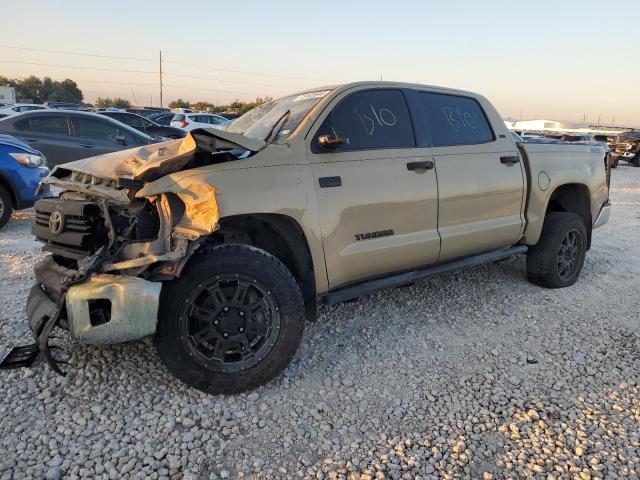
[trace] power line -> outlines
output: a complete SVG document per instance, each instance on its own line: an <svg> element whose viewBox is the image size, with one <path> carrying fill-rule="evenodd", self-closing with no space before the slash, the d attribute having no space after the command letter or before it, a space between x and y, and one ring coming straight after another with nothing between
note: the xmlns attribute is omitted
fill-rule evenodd
<svg viewBox="0 0 640 480"><path fill-rule="evenodd" d="M305 80L324 82L332 83L326 80L308 77L291 76L287 75L271 74L262 73L250 71L240 70L218 67L213 67L204 65L194 64L172 61L165 61L165 63L170 63L176 65L188 66L193 67L214 70L224 71L234 73L247 74L251 75L264 76Z"/></svg>
<svg viewBox="0 0 640 480"><path fill-rule="evenodd" d="M194 87L181 85L169 84L164 83L164 86L189 90L204 91L223 93L227 93L247 95L247 94L252 95L264 95L262 94L249 92L231 91L227 90L213 89Z"/></svg>
<svg viewBox="0 0 640 480"><path fill-rule="evenodd" d="M123 73L134 73L151 74L156 75L157 71L132 70L126 69L118 69L80 66L72 65L52 64L36 62L28 62L24 61L0 59L0 63L5 63L29 65L76 69L83 70L108 71ZM171 72L163 72L163 75L166 75L178 77L198 79L220 82L243 84L259 86L282 88L298 88L298 86L269 84L256 82L251 82L236 80L228 80L217 78L182 74Z"/></svg>
<svg viewBox="0 0 640 480"><path fill-rule="evenodd" d="M306 80L332 83L326 80L308 77L295 76L276 74L271 74L259 72L219 67L214 67L207 65L195 64L168 60L164 59L163 63L213 70L252 75L280 78L285 78L301 80ZM140 61L156 62L155 59L140 57L114 56L108 55L94 54L72 51L68 51L32 48L9 45L0 45L0 48L27 51L31 51L43 53L49 53L90 57Z"/></svg>
<svg viewBox="0 0 640 480"><path fill-rule="evenodd" d="M199 91L204 91L220 93L227 93L245 95L254 95L259 96L264 95L264 93L250 92L245 92L225 90L205 88L201 88L190 86L171 84L162 84L167 87ZM113 85L136 86L141 86L156 87L157 83L120 82L114 81L77 79L76 82L79 83L96 84Z"/></svg>
<svg viewBox="0 0 640 480"><path fill-rule="evenodd" d="M282 88L298 88L297 86L287 85L265 84L266 83L251 82L235 80L236 79L230 80L211 77L188 75L184 74L180 74L172 72L164 72L164 76L165 75L188 78L208 80L220 82L243 84L259 86L275 87ZM163 63L169 63L168 61Z"/></svg>
<svg viewBox="0 0 640 480"><path fill-rule="evenodd" d="M69 65L52 64L35 62L30 62L11 60L0 59L0 63L4 63L21 64L28 65L43 66L63 68L70 68L82 70L110 71L116 72L127 73L138 73L151 74L155 74L158 72L152 71L133 70L123 69L104 68L92 67L88 67Z"/></svg>
<svg viewBox="0 0 640 480"><path fill-rule="evenodd" d="M108 55L92 54L78 52L41 49L23 47L7 45L0 45L0 48L12 49L16 50L31 51L43 53L51 53L71 55L82 56L94 57L99 58L106 58L127 60L144 61L150 61L155 62L155 60L146 58L136 57L112 56Z"/></svg>

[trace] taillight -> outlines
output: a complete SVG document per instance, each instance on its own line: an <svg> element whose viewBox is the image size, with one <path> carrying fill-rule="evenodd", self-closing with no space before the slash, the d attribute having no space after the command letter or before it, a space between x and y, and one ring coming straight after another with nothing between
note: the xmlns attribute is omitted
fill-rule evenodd
<svg viewBox="0 0 640 480"><path fill-rule="evenodd" d="M186 128L188 124L188 122L186 120L186 118L182 120L182 128Z"/></svg>

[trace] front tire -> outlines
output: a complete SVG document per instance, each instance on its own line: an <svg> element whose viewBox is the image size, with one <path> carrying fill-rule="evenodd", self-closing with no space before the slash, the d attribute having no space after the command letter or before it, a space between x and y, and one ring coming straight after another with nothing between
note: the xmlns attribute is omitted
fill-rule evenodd
<svg viewBox="0 0 640 480"><path fill-rule="evenodd" d="M548 288L562 288L575 284L584 265L587 243L587 233L583 220L576 214L564 212L549 212L545 219L540 239L537 244L528 251L526 263L528 280L537 285Z"/></svg>
<svg viewBox="0 0 640 480"><path fill-rule="evenodd" d="M296 353L302 337L304 325L304 304L298 284L287 268L274 256L262 250L247 245L225 244L208 249L194 257L180 278L163 286L160 305L158 327L154 341L161 360L171 373L188 385L207 393L218 394L238 393L265 384L281 373Z"/></svg>
<svg viewBox="0 0 640 480"><path fill-rule="evenodd" d="M11 217L13 210L13 202L10 194L4 187L0 186L0 229L4 227L9 221Z"/></svg>

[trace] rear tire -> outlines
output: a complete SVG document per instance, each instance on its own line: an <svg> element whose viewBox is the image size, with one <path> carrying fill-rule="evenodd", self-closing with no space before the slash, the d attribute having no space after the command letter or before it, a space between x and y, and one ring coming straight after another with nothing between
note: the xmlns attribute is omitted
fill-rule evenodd
<svg viewBox="0 0 640 480"><path fill-rule="evenodd" d="M238 393L265 384L281 373L296 353L302 337L305 317L303 299L298 284L287 268L271 254L248 245L226 244L207 249L193 258L180 278L164 285L162 290L158 326L154 341L161 360L171 373L188 385L207 393L218 394Z"/></svg>
<svg viewBox="0 0 640 480"><path fill-rule="evenodd" d="M0 186L0 229L4 227L9 221L11 217L13 210L14 205L10 194L4 187Z"/></svg>
<svg viewBox="0 0 640 480"><path fill-rule="evenodd" d="M583 220L576 214L564 212L549 212L545 219L540 239L536 245L530 248L526 262L528 280L537 285L548 288L563 288L574 284L577 280L584 264L587 242L587 233Z"/></svg>

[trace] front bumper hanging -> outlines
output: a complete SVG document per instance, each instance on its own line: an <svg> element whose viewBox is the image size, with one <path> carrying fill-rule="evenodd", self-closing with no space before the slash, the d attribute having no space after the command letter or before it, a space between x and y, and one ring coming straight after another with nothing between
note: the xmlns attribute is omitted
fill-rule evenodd
<svg viewBox="0 0 640 480"><path fill-rule="evenodd" d="M27 314L29 325L35 339L34 344L14 348L0 363L0 369L29 367L41 353L54 372L65 375L58 365L64 363L55 359L50 350L60 348L49 343L53 329L57 326L68 330L73 338L85 344L114 344L139 339L155 333L160 294L162 283L124 275L93 274L93 268L87 268L82 273L60 266L49 255L35 267L37 284L32 287L27 302Z"/></svg>
<svg viewBox="0 0 640 480"><path fill-rule="evenodd" d="M27 305L27 310L31 329L35 339L35 343L12 348L6 356L0 362L0 369L13 369L30 367L41 353L51 369L62 376L67 376L58 365L66 362L56 360L50 351L60 347L48 345L52 330L57 325L61 318L61 313L64 303L64 295L55 303L49 299L38 284L31 289ZM37 322L32 322L32 319L37 319Z"/></svg>

